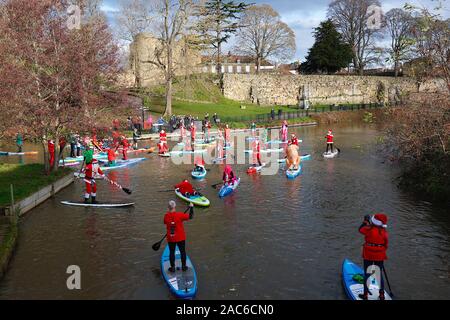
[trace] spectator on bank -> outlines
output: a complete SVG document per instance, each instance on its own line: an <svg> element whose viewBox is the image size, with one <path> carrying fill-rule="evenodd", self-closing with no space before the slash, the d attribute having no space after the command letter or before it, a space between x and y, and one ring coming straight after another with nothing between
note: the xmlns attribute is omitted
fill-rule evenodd
<svg viewBox="0 0 450 320"><path fill-rule="evenodd" d="M275 111L272 107L271 111L270 116L271 114L271 119L274 120L275 118Z"/></svg>

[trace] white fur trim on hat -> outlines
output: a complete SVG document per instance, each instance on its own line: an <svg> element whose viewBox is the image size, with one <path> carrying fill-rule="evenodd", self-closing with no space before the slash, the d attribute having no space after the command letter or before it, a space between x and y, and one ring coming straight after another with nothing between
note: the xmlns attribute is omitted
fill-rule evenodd
<svg viewBox="0 0 450 320"><path fill-rule="evenodd" d="M387 228L387 225L383 224L380 220L376 219L375 216L372 216L371 219L372 224L373 224L380 227Z"/></svg>

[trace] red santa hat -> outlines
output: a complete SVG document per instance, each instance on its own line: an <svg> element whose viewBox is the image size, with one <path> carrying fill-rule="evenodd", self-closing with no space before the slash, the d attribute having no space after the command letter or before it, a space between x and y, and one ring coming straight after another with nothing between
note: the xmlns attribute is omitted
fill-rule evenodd
<svg viewBox="0 0 450 320"><path fill-rule="evenodd" d="M385 214L381 213L378 213L373 216L372 215L371 221L373 225L385 228L387 228L387 217Z"/></svg>

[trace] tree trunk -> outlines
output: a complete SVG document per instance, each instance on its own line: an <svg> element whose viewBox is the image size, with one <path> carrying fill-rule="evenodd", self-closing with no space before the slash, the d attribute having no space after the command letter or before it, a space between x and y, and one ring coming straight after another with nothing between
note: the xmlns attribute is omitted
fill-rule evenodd
<svg viewBox="0 0 450 320"><path fill-rule="evenodd" d="M46 144L45 139L42 140L42 144L44 159L44 169L47 174L49 174L50 170L49 161L49 157Z"/></svg>
<svg viewBox="0 0 450 320"><path fill-rule="evenodd" d="M394 67L395 77L396 78L398 77L398 73L400 72L398 72L399 66L398 61L395 61Z"/></svg>
<svg viewBox="0 0 450 320"><path fill-rule="evenodd" d="M54 162L53 166L52 171L55 172L58 170L59 166L59 155L60 153L59 149L59 145L56 141L60 141L59 140L55 140L55 146Z"/></svg>
<svg viewBox="0 0 450 320"><path fill-rule="evenodd" d="M257 66L256 70L256 74L259 74L260 73L261 63L261 58L258 56L256 60L256 68Z"/></svg>
<svg viewBox="0 0 450 320"><path fill-rule="evenodd" d="M167 80L166 81L166 106L164 114L164 116L171 116L172 114L172 81L173 80L169 79Z"/></svg>
<svg viewBox="0 0 450 320"><path fill-rule="evenodd" d="M220 76L222 73L221 56L220 58L221 54L221 45L219 41L218 45L217 56L217 67L216 65L217 70L217 74Z"/></svg>

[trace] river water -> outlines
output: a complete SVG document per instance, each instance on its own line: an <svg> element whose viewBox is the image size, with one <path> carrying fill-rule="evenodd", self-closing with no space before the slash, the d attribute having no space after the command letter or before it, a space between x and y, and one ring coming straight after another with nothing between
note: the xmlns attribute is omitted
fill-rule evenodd
<svg viewBox="0 0 450 320"><path fill-rule="evenodd" d="M325 127L302 127L294 130L303 141L301 153L312 153L312 160L304 162L303 175L292 181L287 180L282 170L275 175L246 175L247 164L233 165L234 169L242 179L237 192L221 201L211 185L220 181L223 166L214 165L204 181L193 182L211 201L211 208L196 209L194 219L185 224L188 239L187 249L198 274L198 299L346 299L341 282L341 263L345 257L362 264L361 249L363 238L357 230L365 214L387 212L390 245L386 267L393 291L398 299L450 299L450 210L417 199L397 188L395 179L399 170L376 153L377 130L369 125L334 125L335 141L342 152L336 159L323 159ZM175 198L173 192L162 192L189 175L191 165L175 165L168 159L146 154L147 160L132 167L110 172L109 176L134 190L131 197L100 181L98 199L106 201L133 201L137 204L131 209L90 209L61 206L60 201L81 199L84 187L78 181L30 212L20 221L20 240L8 273L0 283L0 299L173 299L162 279L159 263L163 247L157 253L150 247L164 235L163 215L168 201ZM69 291L66 286L68 265L80 265L82 290ZM187 205L177 200L179 209L183 210Z"/></svg>

